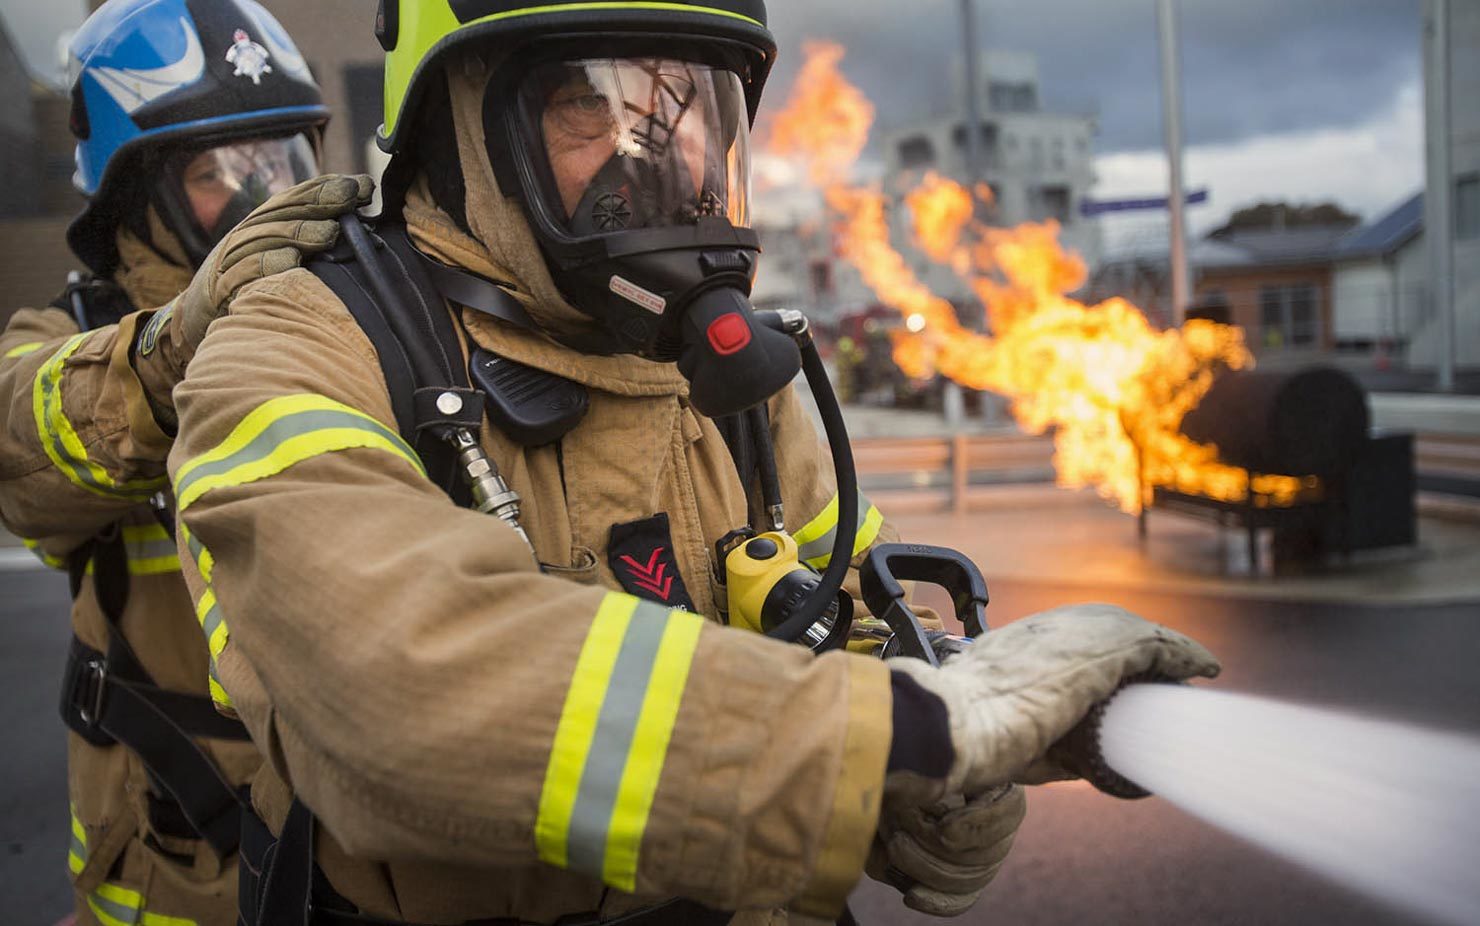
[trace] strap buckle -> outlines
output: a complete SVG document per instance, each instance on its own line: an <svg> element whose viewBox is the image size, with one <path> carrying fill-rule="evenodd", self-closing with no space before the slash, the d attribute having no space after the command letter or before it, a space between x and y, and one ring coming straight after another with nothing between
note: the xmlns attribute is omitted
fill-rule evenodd
<svg viewBox="0 0 1480 926"><path fill-rule="evenodd" d="M78 714L82 722L90 729L96 729L103 711L108 677L107 659L99 655L88 658L81 668L76 680L77 691L73 702L78 706Z"/></svg>

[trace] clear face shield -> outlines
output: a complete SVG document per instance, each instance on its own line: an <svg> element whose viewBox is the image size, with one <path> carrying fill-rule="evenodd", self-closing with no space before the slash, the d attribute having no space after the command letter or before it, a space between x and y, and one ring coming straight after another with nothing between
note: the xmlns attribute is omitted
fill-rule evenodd
<svg viewBox="0 0 1480 926"><path fill-rule="evenodd" d="M215 244L269 197L319 174L317 159L310 139L300 134L285 138L245 140L209 148L178 151L167 159L158 185L159 201L166 213L165 217L195 261L201 261Z"/></svg>
<svg viewBox="0 0 1480 926"><path fill-rule="evenodd" d="M703 216L724 217L735 227L748 227L750 214L750 150L746 100L740 78L732 72L688 61L657 58L617 58L564 61L537 66L521 83L517 92L521 119L537 169L545 175L542 193L546 213L570 236L580 238L630 231L695 225Z"/></svg>

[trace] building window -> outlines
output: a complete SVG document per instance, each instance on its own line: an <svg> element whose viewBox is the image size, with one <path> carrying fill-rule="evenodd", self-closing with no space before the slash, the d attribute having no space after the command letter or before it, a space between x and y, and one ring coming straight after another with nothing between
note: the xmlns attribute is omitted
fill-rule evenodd
<svg viewBox="0 0 1480 926"><path fill-rule="evenodd" d="M998 128L994 123L986 122L979 125L979 149L982 159L982 167L994 168L998 166ZM963 159L969 155L967 129L965 124L960 124L954 129L952 137L957 149L961 151Z"/></svg>
<svg viewBox="0 0 1480 926"><path fill-rule="evenodd" d="M1311 284L1299 284L1280 286L1263 286L1260 291L1261 335L1264 347L1276 349L1287 347L1307 348L1317 346L1320 335L1319 288Z"/></svg>
<svg viewBox="0 0 1480 926"><path fill-rule="evenodd" d="M814 298L821 299L832 294L833 290L833 276L831 262L820 260L812 262L809 266L809 277Z"/></svg>
<svg viewBox="0 0 1480 926"><path fill-rule="evenodd" d="M1060 138L1056 138L1052 140L1051 149L1051 166L1056 170L1065 170L1065 146L1064 141Z"/></svg>
<svg viewBox="0 0 1480 926"><path fill-rule="evenodd" d="M1460 240L1471 240L1480 239L1480 173L1458 176L1456 184L1456 201L1455 205L1456 237Z"/></svg>
<svg viewBox="0 0 1480 926"><path fill-rule="evenodd" d="M1062 224L1067 224L1071 217L1072 194L1069 187L1060 185L1050 185L1037 188L1031 192L1032 202L1032 213L1035 220L1051 219Z"/></svg>
<svg viewBox="0 0 1480 926"><path fill-rule="evenodd" d="M1012 83L990 82L989 87L989 105L994 112L1035 112L1038 106L1036 85L1029 83Z"/></svg>
<svg viewBox="0 0 1480 926"><path fill-rule="evenodd" d="M933 145L929 139L923 136L915 136L902 141L899 146L899 159L901 168L906 169L926 168L934 166L936 162L936 154Z"/></svg>

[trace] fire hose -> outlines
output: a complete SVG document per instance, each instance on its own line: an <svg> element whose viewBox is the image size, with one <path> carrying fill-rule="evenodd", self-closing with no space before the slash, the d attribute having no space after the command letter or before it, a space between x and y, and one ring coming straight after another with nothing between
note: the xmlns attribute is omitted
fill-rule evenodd
<svg viewBox="0 0 1480 926"><path fill-rule="evenodd" d="M1376 899L1438 923L1472 926L1480 920L1480 742L1470 737L1177 684L1131 683L1099 705L1051 750L1057 761L1105 793L1130 800L1155 794L1208 823ZM798 313L760 313L763 323L796 336L833 455L839 493L838 526L828 567L821 577L796 561L796 543L782 531L742 535L726 545L732 623L748 607L752 629L819 649L840 647L885 658L905 656L940 665L986 632L987 585L977 565L959 551L916 544L876 545L860 566L861 596L873 617L852 620L840 590L857 534L857 481L842 415L804 321ZM909 604L904 581L940 585L950 596L965 637L927 629Z"/></svg>

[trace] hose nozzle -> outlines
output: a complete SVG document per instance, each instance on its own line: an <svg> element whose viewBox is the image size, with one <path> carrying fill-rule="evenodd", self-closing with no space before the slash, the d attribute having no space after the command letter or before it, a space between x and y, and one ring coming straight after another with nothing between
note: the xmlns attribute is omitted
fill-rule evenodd
<svg viewBox="0 0 1480 926"><path fill-rule="evenodd" d="M1120 691L1131 685L1151 683L1177 684L1164 677L1142 675L1125 680L1116 692L1093 707L1085 717L1049 750L1049 758L1061 767L1082 778L1104 793L1123 799L1140 799L1150 796L1150 792L1117 772L1105 761L1100 741L1101 725L1106 711Z"/></svg>

